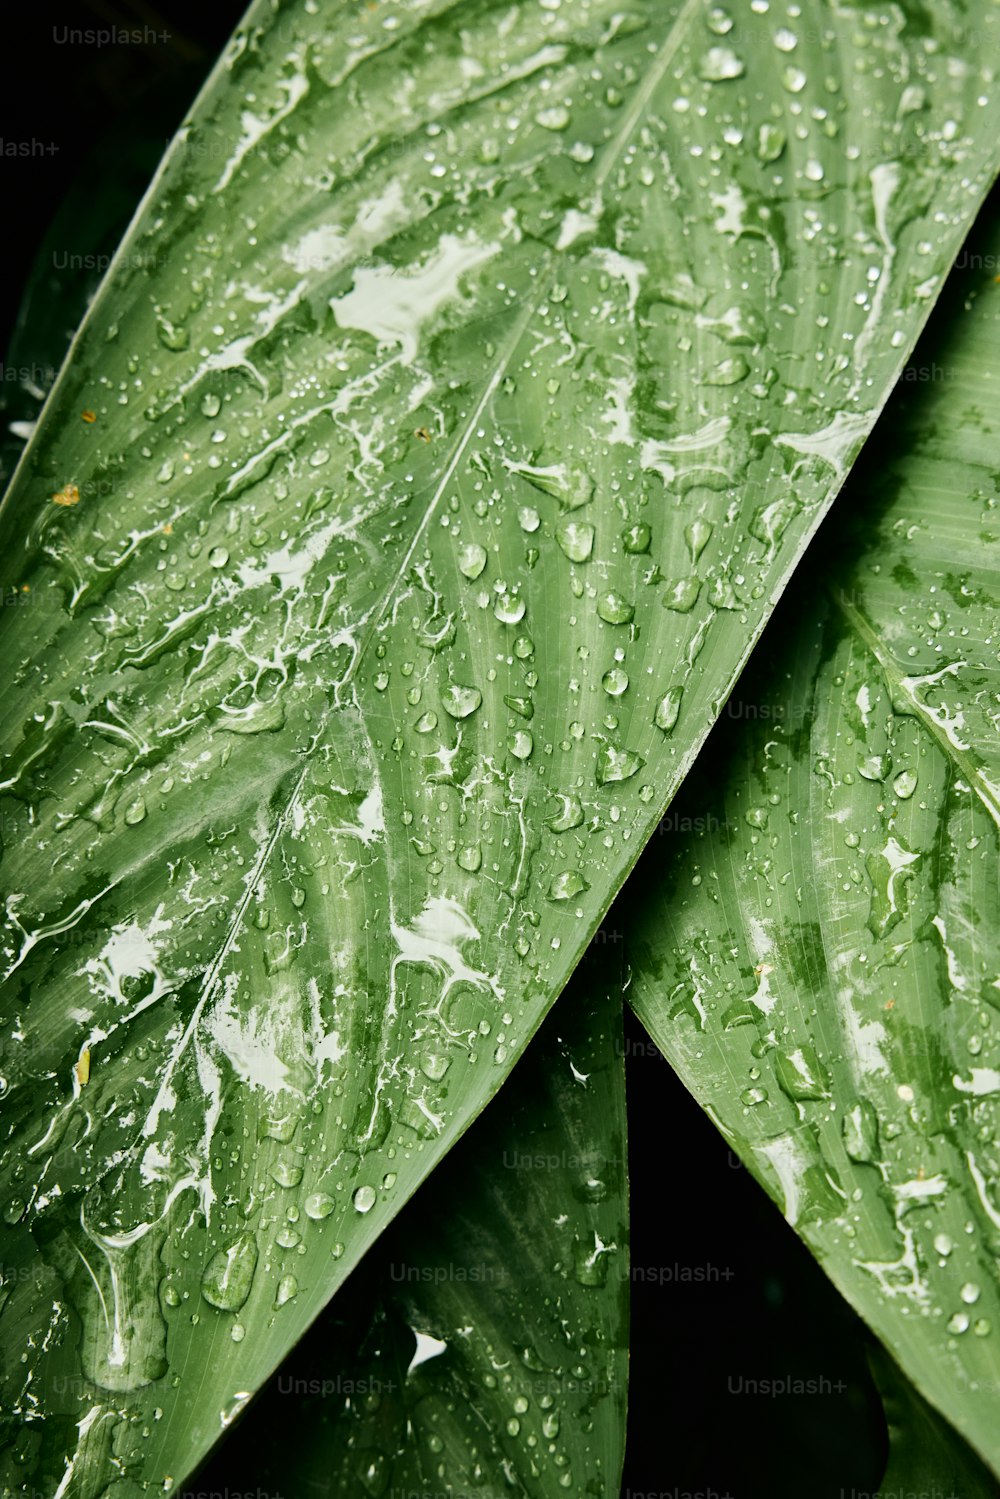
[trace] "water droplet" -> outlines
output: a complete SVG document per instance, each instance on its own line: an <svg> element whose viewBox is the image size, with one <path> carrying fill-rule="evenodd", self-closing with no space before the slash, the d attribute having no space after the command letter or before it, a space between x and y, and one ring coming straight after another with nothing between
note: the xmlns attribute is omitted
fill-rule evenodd
<svg viewBox="0 0 1000 1499"><path fill-rule="evenodd" d="M305 1200L304 1209L307 1216L311 1219L319 1221L330 1215L334 1208L336 1202L328 1193L318 1192L308 1196Z"/></svg>
<svg viewBox="0 0 1000 1499"><path fill-rule="evenodd" d="M548 898L552 901L568 901L589 888L588 884L577 870L569 869L561 872L553 877L549 885Z"/></svg>
<svg viewBox="0 0 1000 1499"><path fill-rule="evenodd" d="M419 734L426 734L431 732L437 727L438 719L436 714L432 711L425 711L416 721L414 725L415 732Z"/></svg>
<svg viewBox="0 0 1000 1499"><path fill-rule="evenodd" d="M135 798L127 807L124 814L124 822L130 826L136 826L144 820L147 814L146 804L141 796Z"/></svg>
<svg viewBox="0 0 1000 1499"><path fill-rule="evenodd" d="M609 696L616 697L621 696L628 688L629 680L626 672L617 666L608 670L602 678L602 685L605 691Z"/></svg>
<svg viewBox="0 0 1000 1499"><path fill-rule="evenodd" d="M807 81L807 75L800 68L789 66L782 71L781 78L782 85L789 93L798 94L805 88Z"/></svg>
<svg viewBox="0 0 1000 1499"><path fill-rule="evenodd" d="M230 1336L233 1342L239 1343L244 1340L246 1333L246 1329L244 1325L238 1322L233 1322L230 1332Z"/></svg>
<svg viewBox="0 0 1000 1499"><path fill-rule="evenodd" d="M531 756L533 748L533 736L529 730L519 730L509 736L507 743L509 752L518 759L525 760Z"/></svg>
<svg viewBox="0 0 1000 1499"><path fill-rule="evenodd" d="M842 1128L845 1150L852 1160L861 1163L871 1163L879 1158L878 1132L878 1116L869 1099L861 1098L849 1107L843 1118Z"/></svg>
<svg viewBox="0 0 1000 1499"><path fill-rule="evenodd" d="M517 594L502 591L497 597L494 606L494 616L503 623L510 624L518 623L524 616L526 611L526 605L523 599Z"/></svg>
<svg viewBox="0 0 1000 1499"><path fill-rule="evenodd" d="M563 105L555 105L536 112L535 117L536 122L545 129L555 132L561 132L568 128L571 121L570 111Z"/></svg>
<svg viewBox="0 0 1000 1499"><path fill-rule="evenodd" d="M302 1179L303 1173L302 1167L279 1159L270 1169L270 1174L277 1184L284 1188L293 1188L299 1185Z"/></svg>
<svg viewBox="0 0 1000 1499"><path fill-rule="evenodd" d="M622 541L624 552L631 554L646 554L650 548L652 537L651 529L647 524L639 522L629 527L622 533Z"/></svg>
<svg viewBox="0 0 1000 1499"><path fill-rule="evenodd" d="M189 339L188 331L181 325L177 325L162 314L156 318L156 330L159 340L164 347L173 352L182 351L188 347Z"/></svg>
<svg viewBox="0 0 1000 1499"><path fill-rule="evenodd" d="M963 1302L968 1305L974 1304L979 1299L981 1292L979 1285L973 1282L966 1282L961 1288L960 1295Z"/></svg>
<svg viewBox="0 0 1000 1499"><path fill-rule="evenodd" d="M634 606L617 593L609 592L600 597L597 604L597 611L600 618L608 623L618 625L631 622L635 614Z"/></svg>
<svg viewBox="0 0 1000 1499"><path fill-rule="evenodd" d="M482 693L473 686L450 684L442 694L442 704L446 712L455 719L465 719L477 710L482 702Z"/></svg>
<svg viewBox="0 0 1000 1499"><path fill-rule="evenodd" d="M286 1275L280 1279L277 1287L275 1299L275 1307L281 1307L296 1296L299 1288L295 1275Z"/></svg>
<svg viewBox="0 0 1000 1499"><path fill-rule="evenodd" d="M779 1085L788 1096L795 1100L815 1100L830 1097L830 1079L814 1048L805 1044L787 1052L779 1051L775 1059L775 1071Z"/></svg>
<svg viewBox="0 0 1000 1499"><path fill-rule="evenodd" d="M477 543L466 543L460 547L458 555L458 563L459 569L468 580L475 580L481 575L487 565L487 554L485 549Z"/></svg>
<svg viewBox="0 0 1000 1499"><path fill-rule="evenodd" d="M421 1071L432 1081L439 1081L444 1077L450 1066L450 1060L445 1054L435 1051L427 1051L422 1054L420 1060Z"/></svg>
<svg viewBox="0 0 1000 1499"><path fill-rule="evenodd" d="M703 386L724 387L741 382L750 373L750 365L742 355L734 355L720 361L709 371L701 377L700 382Z"/></svg>
<svg viewBox="0 0 1000 1499"><path fill-rule="evenodd" d="M938 1234L934 1237L933 1244L934 1248L939 1255L943 1257L948 1257L952 1252L954 1246L951 1238L943 1232Z"/></svg>
<svg viewBox="0 0 1000 1499"><path fill-rule="evenodd" d="M778 160L783 153L786 145L786 133L780 126L770 123L764 123L759 128L757 138L757 156L762 163L769 164Z"/></svg>
<svg viewBox="0 0 1000 1499"><path fill-rule="evenodd" d="M676 686L670 688L660 700L654 714L654 724L663 731L668 733L672 731L678 719L683 696L683 686Z"/></svg>
<svg viewBox="0 0 1000 1499"><path fill-rule="evenodd" d="M663 606L674 611L685 613L689 612L697 601L701 590L701 581L695 577L688 577L670 582L663 597Z"/></svg>
<svg viewBox="0 0 1000 1499"><path fill-rule="evenodd" d="M743 1104L749 1107L758 1105L767 1101L768 1097L768 1091L760 1086L755 1086L742 1091L740 1097Z"/></svg>
<svg viewBox="0 0 1000 1499"><path fill-rule="evenodd" d="M249 1295L257 1263L258 1253L256 1241L249 1232L239 1236L227 1247L218 1251L210 1260L203 1273L201 1291L203 1298L211 1305L226 1311L238 1311L245 1303Z"/></svg>
<svg viewBox="0 0 1000 1499"><path fill-rule="evenodd" d="M948 1332L957 1335L964 1333L968 1328L971 1320L966 1312L957 1312L948 1320L947 1327Z"/></svg>
<svg viewBox="0 0 1000 1499"><path fill-rule="evenodd" d="M893 791L898 798L905 800L912 796L916 788L918 779L916 773L910 770L903 770L893 780Z"/></svg>
<svg viewBox="0 0 1000 1499"><path fill-rule="evenodd" d="M377 1196L375 1189L369 1185L363 1185L356 1190L353 1197L353 1204L358 1213L368 1213L375 1204Z"/></svg>
<svg viewBox="0 0 1000 1499"><path fill-rule="evenodd" d="M555 532L557 541L564 553L572 562L583 563L589 560L592 554L595 536L595 527L589 524L567 520L558 525Z"/></svg>
<svg viewBox="0 0 1000 1499"><path fill-rule="evenodd" d="M507 706L522 717L529 720L534 717L534 706L531 699L522 696L506 695L503 700Z"/></svg>
<svg viewBox="0 0 1000 1499"><path fill-rule="evenodd" d="M457 858L458 865L467 872L474 873L478 871L482 862L482 853L480 845L468 845L463 847L458 851Z"/></svg>
<svg viewBox="0 0 1000 1499"><path fill-rule="evenodd" d="M692 563L696 563L711 538L713 531L713 525L705 520L698 518L687 525L684 533L686 542L691 555Z"/></svg>
<svg viewBox="0 0 1000 1499"><path fill-rule="evenodd" d="M618 748L610 744L604 743L597 754L596 778L599 785L624 781L632 777L645 763L644 759L632 751Z"/></svg>
<svg viewBox="0 0 1000 1499"><path fill-rule="evenodd" d="M721 46L711 47L701 61L699 72L703 79L710 82L726 81L743 76L745 69L743 62L729 47Z"/></svg>
<svg viewBox="0 0 1000 1499"><path fill-rule="evenodd" d="M212 549L209 554L208 559L210 566L216 569L220 569L226 566L229 560L229 554L226 548L218 546Z"/></svg>
<svg viewBox="0 0 1000 1499"><path fill-rule="evenodd" d="M216 393L207 393L203 398L201 404L201 411L206 417L213 418L218 415L221 408L221 399Z"/></svg>
<svg viewBox="0 0 1000 1499"><path fill-rule="evenodd" d="M575 796L559 793L554 793L558 798L561 804L559 812L548 819L546 825L550 830L560 833L568 831L581 825L584 819L584 815L581 803Z"/></svg>

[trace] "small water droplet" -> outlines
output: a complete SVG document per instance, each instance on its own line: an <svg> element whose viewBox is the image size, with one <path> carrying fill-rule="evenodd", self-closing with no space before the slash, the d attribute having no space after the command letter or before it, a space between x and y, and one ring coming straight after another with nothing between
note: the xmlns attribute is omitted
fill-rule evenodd
<svg viewBox="0 0 1000 1499"><path fill-rule="evenodd" d="M356 1190L353 1197L353 1204L358 1213L368 1213L375 1204L377 1197L375 1189L369 1185L363 1185Z"/></svg>

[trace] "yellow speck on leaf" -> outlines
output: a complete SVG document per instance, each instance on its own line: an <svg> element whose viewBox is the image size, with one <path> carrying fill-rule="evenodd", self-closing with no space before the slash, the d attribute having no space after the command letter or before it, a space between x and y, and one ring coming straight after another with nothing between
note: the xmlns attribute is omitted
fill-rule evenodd
<svg viewBox="0 0 1000 1499"><path fill-rule="evenodd" d="M765 962L763 962L758 965L756 965L754 971L757 976L766 976L774 971L774 966Z"/></svg>
<svg viewBox="0 0 1000 1499"><path fill-rule="evenodd" d="M74 484L66 484L63 489L52 496L53 502L66 507L74 506L80 502L80 495L78 487Z"/></svg>
<svg viewBox="0 0 1000 1499"><path fill-rule="evenodd" d="M167 522L162 528L163 534L167 535L171 535L173 531L172 523Z"/></svg>
<svg viewBox="0 0 1000 1499"><path fill-rule="evenodd" d="M96 414L93 410L88 408L81 413L82 419L86 424L93 424L96 420Z"/></svg>
<svg viewBox="0 0 1000 1499"><path fill-rule="evenodd" d="M77 1080L81 1087L88 1083L90 1075L90 1060L91 1054L89 1048L82 1053L75 1066L75 1071Z"/></svg>
<svg viewBox="0 0 1000 1499"><path fill-rule="evenodd" d="M423 426L415 430L415 434L414 435L423 441L429 443L432 439L432 435L428 428Z"/></svg>
<svg viewBox="0 0 1000 1499"><path fill-rule="evenodd" d="M891 999L887 1001L884 1008L887 1010L892 1010L895 1005L895 999Z"/></svg>

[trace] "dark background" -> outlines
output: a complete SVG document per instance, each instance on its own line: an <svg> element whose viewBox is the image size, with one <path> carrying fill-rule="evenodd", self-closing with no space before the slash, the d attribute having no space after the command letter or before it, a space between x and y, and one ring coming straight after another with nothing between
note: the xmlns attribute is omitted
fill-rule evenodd
<svg viewBox="0 0 1000 1499"><path fill-rule="evenodd" d="M703 1491L708 1499L842 1499L877 1489L885 1462L885 1422L866 1362L867 1333L629 1015L627 1034L634 1267L715 1265L720 1279L699 1285L633 1283L629 1439L623 1492ZM0 109L2 210L5 273L0 294L0 354L7 365L58 366L73 328L99 279L95 272L58 270L67 255L112 252L171 137L244 7L231 1L83 4L37 4L5 17ZM769 1399L730 1394L729 1379L738 1377L826 1379L841 1391L812 1397ZM0 387L0 460L8 475L20 445L7 435L10 420L31 420L39 401L5 378ZM145 44L99 48L58 42L64 28L149 27ZM223 1447L195 1487L225 1486L231 1458ZM8 156L11 142L35 143L30 156ZM617 941L613 912L605 926L605 940Z"/></svg>

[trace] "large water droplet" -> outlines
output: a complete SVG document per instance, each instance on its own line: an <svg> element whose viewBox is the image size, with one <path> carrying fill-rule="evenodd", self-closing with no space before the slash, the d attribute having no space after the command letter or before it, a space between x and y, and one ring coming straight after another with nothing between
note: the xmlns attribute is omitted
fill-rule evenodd
<svg viewBox="0 0 1000 1499"><path fill-rule="evenodd" d="M249 1295L257 1263L258 1253L256 1241L249 1232L236 1238L228 1247L219 1250L208 1263L202 1276L201 1293L207 1302L221 1310L236 1311L243 1306Z"/></svg>
<svg viewBox="0 0 1000 1499"><path fill-rule="evenodd" d="M466 719L479 708L482 702L482 693L474 686L451 684L442 693L442 704L446 712L455 719Z"/></svg>
<svg viewBox="0 0 1000 1499"><path fill-rule="evenodd" d="M635 752L604 743L598 753L596 773L598 784L603 785L608 783L625 781L633 776L645 763L644 759Z"/></svg>
<svg viewBox="0 0 1000 1499"><path fill-rule="evenodd" d="M558 902L570 900L590 887L579 872L574 869L569 869L556 874L551 880L548 893L548 899Z"/></svg>
<svg viewBox="0 0 1000 1499"><path fill-rule="evenodd" d="M486 566L487 556L486 550L479 543L466 543L460 547L458 555L458 563L459 569L468 580L475 580L481 575Z"/></svg>
<svg viewBox="0 0 1000 1499"><path fill-rule="evenodd" d="M565 555L572 561L579 563L587 562L592 554L595 536L595 528L589 524L568 520L559 524L556 529L556 538Z"/></svg>

